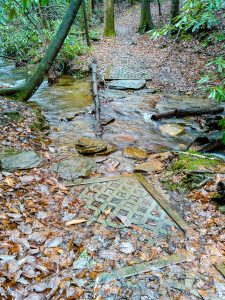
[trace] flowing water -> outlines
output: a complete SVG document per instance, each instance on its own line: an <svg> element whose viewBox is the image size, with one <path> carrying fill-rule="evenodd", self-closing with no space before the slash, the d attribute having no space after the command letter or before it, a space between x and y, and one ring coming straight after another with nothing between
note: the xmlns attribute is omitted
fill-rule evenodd
<svg viewBox="0 0 225 300"><path fill-rule="evenodd" d="M196 123L192 117L180 119L171 119L155 122L151 120L151 115L159 111L161 112L173 108L183 108L201 106L209 107L215 105L211 101L204 99L199 99L181 96L152 93L147 88L139 91L120 91L107 89L100 91L100 96L102 104L102 112L104 118L115 118L114 122L104 127L103 139L116 145L120 150L127 146L139 146L151 152L155 152L164 151L168 149L182 150L194 140L198 136L204 134L203 129ZM93 107L91 88L91 84L89 79L76 80L70 76L64 76L55 84L49 87L46 80L30 100L38 104L41 108L46 118L51 126L50 135L53 144L55 148L63 147L69 149L74 149L75 142L79 137L84 136L95 137L95 120L92 113ZM22 68L15 68L14 63L6 60L0 60L0 85L12 85L22 83L30 74L29 70ZM160 126L169 123L178 124L184 127L184 133L174 137L161 132Z"/></svg>

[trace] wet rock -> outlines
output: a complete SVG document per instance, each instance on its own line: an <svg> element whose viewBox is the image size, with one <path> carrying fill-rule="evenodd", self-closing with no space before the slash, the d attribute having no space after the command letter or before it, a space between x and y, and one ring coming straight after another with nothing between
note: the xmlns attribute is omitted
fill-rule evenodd
<svg viewBox="0 0 225 300"><path fill-rule="evenodd" d="M127 95L127 93L123 91L113 91L109 89L105 89L107 90L104 90L99 93L100 97L104 98L108 100L122 99L126 97Z"/></svg>
<svg viewBox="0 0 225 300"><path fill-rule="evenodd" d="M162 162L160 160L156 159L149 159L149 160L143 163L136 166L134 170L136 171L140 171L145 172L151 174L149 173L157 172L161 172L163 170L163 166L164 166Z"/></svg>
<svg viewBox="0 0 225 300"><path fill-rule="evenodd" d="M128 147L123 150L123 154L125 157L139 160L143 160L147 158L147 152L145 150L135 147Z"/></svg>
<svg viewBox="0 0 225 300"><path fill-rule="evenodd" d="M108 85L109 88L114 89L124 90L129 89L137 90L143 88L145 86L146 82L145 80L112 80Z"/></svg>
<svg viewBox="0 0 225 300"><path fill-rule="evenodd" d="M107 149L107 144L101 140L93 138L89 138L83 137L79 139L76 145L76 148L79 153L84 154L94 154L103 151Z"/></svg>
<svg viewBox="0 0 225 300"><path fill-rule="evenodd" d="M174 137L179 135L183 133L184 133L185 129L184 126L177 124L164 124L159 127L161 132L164 134Z"/></svg>
<svg viewBox="0 0 225 300"><path fill-rule="evenodd" d="M133 143L137 140L136 137L126 134L128 135L116 135L114 136L114 140L118 141L116 142L132 143Z"/></svg>
<svg viewBox="0 0 225 300"><path fill-rule="evenodd" d="M0 160L1 168L5 171L12 172L16 170L27 169L29 169L37 167L43 162L43 157L37 153L33 151L23 151L25 152L15 153L11 155L7 155L3 156Z"/></svg>
<svg viewBox="0 0 225 300"><path fill-rule="evenodd" d="M163 153L159 153L150 155L148 160L158 159L159 161L164 162L164 161L172 158L175 156L170 152L161 152Z"/></svg>
<svg viewBox="0 0 225 300"><path fill-rule="evenodd" d="M104 126L108 125L114 122L115 120L115 118L111 117L104 117L102 118L101 119L101 125Z"/></svg>
<svg viewBox="0 0 225 300"><path fill-rule="evenodd" d="M89 158L76 157L61 161L52 165L52 171L57 172L61 178L66 180L70 180L82 177L84 177L84 178L89 176L96 171L97 166L94 160L90 158Z"/></svg>
<svg viewBox="0 0 225 300"><path fill-rule="evenodd" d="M114 145L107 145L107 148L104 150L95 154L99 155L103 155L102 156L108 155L116 151L117 149L118 148Z"/></svg>

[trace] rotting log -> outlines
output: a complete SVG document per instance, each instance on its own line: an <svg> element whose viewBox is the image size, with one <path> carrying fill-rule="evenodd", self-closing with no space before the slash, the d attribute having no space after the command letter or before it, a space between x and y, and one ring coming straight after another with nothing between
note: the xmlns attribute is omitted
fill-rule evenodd
<svg viewBox="0 0 225 300"><path fill-rule="evenodd" d="M221 113L225 110L224 109L223 107L214 107L212 108L202 108L184 109L177 109L165 112L152 115L151 119L155 121L165 118L179 117L194 116L198 115L211 114Z"/></svg>
<svg viewBox="0 0 225 300"><path fill-rule="evenodd" d="M98 93L98 86L97 69L97 64L96 60L94 60L91 65L92 73L92 84L93 94L95 109L95 113L96 123L97 133L98 135L101 134L102 130L101 119L101 106Z"/></svg>

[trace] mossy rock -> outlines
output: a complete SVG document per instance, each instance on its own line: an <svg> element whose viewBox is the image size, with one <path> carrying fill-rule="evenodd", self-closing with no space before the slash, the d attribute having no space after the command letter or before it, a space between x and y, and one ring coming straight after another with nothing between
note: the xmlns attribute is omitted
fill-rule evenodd
<svg viewBox="0 0 225 300"><path fill-rule="evenodd" d="M205 171L207 174L207 171L212 171L220 167L222 163L222 160L217 158L213 159L209 157L202 157L199 154L191 152L189 154L187 151L187 154L178 154L178 156L176 160L170 165L169 169L175 174L182 172L183 173L190 173L190 172L199 170L200 171Z"/></svg>
<svg viewBox="0 0 225 300"><path fill-rule="evenodd" d="M48 130L50 127L45 118L40 109L36 108L34 110L33 108L33 113L34 113L36 117L36 121L34 121L34 122L29 125L31 126L29 126L32 131L41 131Z"/></svg>

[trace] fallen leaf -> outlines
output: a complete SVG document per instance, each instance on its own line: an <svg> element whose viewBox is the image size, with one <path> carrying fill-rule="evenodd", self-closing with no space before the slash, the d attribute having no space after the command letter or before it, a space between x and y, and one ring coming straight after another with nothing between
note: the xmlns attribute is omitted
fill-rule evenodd
<svg viewBox="0 0 225 300"><path fill-rule="evenodd" d="M85 219L76 219L78 220L75 219L73 220L71 220L65 223L66 226L74 225L84 223L88 221Z"/></svg>

